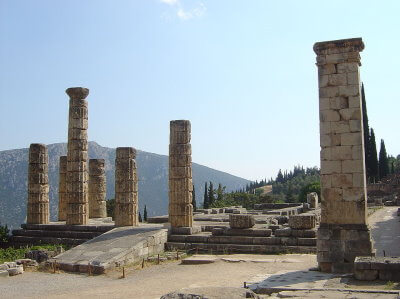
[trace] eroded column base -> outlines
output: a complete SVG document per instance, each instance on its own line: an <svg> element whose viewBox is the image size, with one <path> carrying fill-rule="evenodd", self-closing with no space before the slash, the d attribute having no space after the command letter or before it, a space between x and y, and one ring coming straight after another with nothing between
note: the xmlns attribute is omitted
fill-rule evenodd
<svg viewBox="0 0 400 299"><path fill-rule="evenodd" d="M354 261L357 256L374 256L373 244L371 238L370 231L367 225L361 224L331 224L321 223L317 233L318 237L317 242L317 259L321 272L344 273L353 273Z"/></svg>

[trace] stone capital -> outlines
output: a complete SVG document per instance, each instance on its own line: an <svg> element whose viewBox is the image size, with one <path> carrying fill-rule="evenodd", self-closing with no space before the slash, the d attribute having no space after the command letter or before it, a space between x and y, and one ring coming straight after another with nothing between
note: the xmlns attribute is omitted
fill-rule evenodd
<svg viewBox="0 0 400 299"><path fill-rule="evenodd" d="M314 51L317 55L321 55L341 53L352 52L359 52L363 51L364 47L364 42L363 44L362 38L352 38L350 39L346 39L329 41L319 42L315 43L313 47Z"/></svg>
<svg viewBox="0 0 400 299"><path fill-rule="evenodd" d="M71 87L66 90L66 92L71 99L75 99L80 100L84 99L88 96L89 92L89 89L81 87Z"/></svg>

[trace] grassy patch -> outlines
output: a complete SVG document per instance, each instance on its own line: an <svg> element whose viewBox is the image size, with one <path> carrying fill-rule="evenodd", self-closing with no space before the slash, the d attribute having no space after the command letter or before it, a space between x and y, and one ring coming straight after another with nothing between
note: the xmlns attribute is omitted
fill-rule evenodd
<svg viewBox="0 0 400 299"><path fill-rule="evenodd" d="M0 249L0 263L15 261L15 260L24 258L26 253L32 250L46 250L53 251L60 247L67 249L66 246L62 245L48 245L44 244L44 245L35 246L22 248L15 248L11 247L4 249Z"/></svg>

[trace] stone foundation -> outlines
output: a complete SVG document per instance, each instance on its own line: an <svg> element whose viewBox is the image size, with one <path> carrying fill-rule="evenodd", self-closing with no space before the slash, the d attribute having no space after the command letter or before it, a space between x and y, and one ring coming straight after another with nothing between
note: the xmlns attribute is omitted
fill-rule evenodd
<svg viewBox="0 0 400 299"><path fill-rule="evenodd" d="M349 273L353 272L353 262L357 256L367 256L373 254L373 246L371 241L369 228L365 225L350 224L332 225L322 223L319 228L317 234L317 249L318 253L317 258L321 271L326 272L345 273Z"/></svg>
<svg viewBox="0 0 400 299"><path fill-rule="evenodd" d="M356 257L354 264L354 274L356 279L361 280L365 280L369 281L378 279L386 281L400 281L400 257Z"/></svg>

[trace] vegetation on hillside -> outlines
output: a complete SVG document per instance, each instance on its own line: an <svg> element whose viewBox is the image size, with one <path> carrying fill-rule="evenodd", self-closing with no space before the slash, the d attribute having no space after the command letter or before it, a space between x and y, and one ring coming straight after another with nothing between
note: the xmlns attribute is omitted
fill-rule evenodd
<svg viewBox="0 0 400 299"><path fill-rule="evenodd" d="M315 167L313 168L305 168L301 166L295 166L293 170L289 171L279 171L275 179L268 180L264 179L260 181L251 182L241 189L234 192L226 193L224 188L220 183L217 189L214 189L212 183L205 183L206 192L204 194L204 208L219 208L229 206L240 205L251 210L255 204L263 203L282 202L305 202L307 194L311 192L317 192L320 197L319 169ZM268 185L272 187L272 192L266 193L264 187Z"/></svg>

